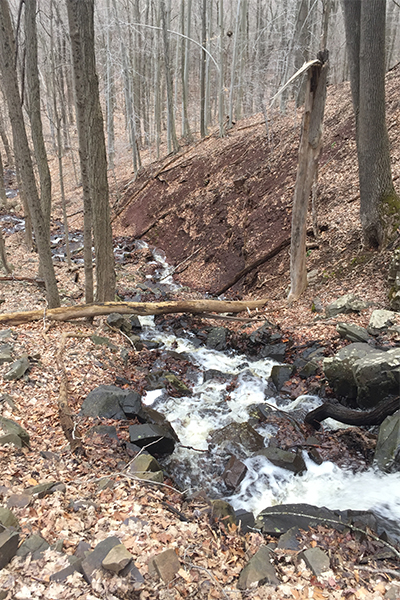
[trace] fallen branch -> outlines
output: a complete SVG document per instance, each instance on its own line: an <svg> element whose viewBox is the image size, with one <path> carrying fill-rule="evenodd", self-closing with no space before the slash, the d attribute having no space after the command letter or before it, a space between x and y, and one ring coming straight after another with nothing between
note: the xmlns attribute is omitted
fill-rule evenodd
<svg viewBox="0 0 400 600"><path fill-rule="evenodd" d="M9 275L10 276L2 276L0 277L0 281L23 281L36 284L37 285L42 288L45 288L45 284L44 280L26 277L22 277Z"/></svg>
<svg viewBox="0 0 400 600"><path fill-rule="evenodd" d="M106 315L116 312L122 314L134 314L142 316L176 313L188 313L195 314L207 312L226 313L236 313L251 309L261 308L267 303L266 299L250 301L228 301L206 300L169 301L156 303L136 302L109 302L98 304L86 304L72 306L12 313L7 313L0 315L0 324L6 323L16 325L22 324L38 320L45 319L52 321L62 321Z"/></svg>
<svg viewBox="0 0 400 600"><path fill-rule="evenodd" d="M240 271L229 283L225 285L219 290L214 295L219 296L224 293L234 285L241 279L250 272L263 264L274 257L282 251L286 247L290 246L291 240L292 239L288 238L283 240L280 244L266 254L262 256L258 259Z"/></svg>
<svg viewBox="0 0 400 600"><path fill-rule="evenodd" d="M327 402L318 407L306 415L304 422L310 424L316 429L320 429L320 422L328 418L332 418L342 423L358 426L365 426L380 425L387 416L391 415L400 408L400 396L397 396L381 402L373 410L361 411L348 408L338 403Z"/></svg>

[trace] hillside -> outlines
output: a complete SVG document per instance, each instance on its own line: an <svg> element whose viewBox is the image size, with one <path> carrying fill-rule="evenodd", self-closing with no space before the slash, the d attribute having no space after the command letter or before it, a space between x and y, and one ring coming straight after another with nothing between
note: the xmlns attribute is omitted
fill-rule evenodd
<svg viewBox="0 0 400 600"><path fill-rule="evenodd" d="M244 536L236 527L214 518L209 501L202 493L186 496L169 477L159 486L140 482L126 474L132 457L126 450L129 422L103 419L100 424L117 427L118 440L89 432L100 420L79 415L83 399L97 386L115 384L142 393L146 376L155 368L182 368L176 353L134 349L123 334L108 327L105 319L51 324L46 318L44 292L33 281L1 281L1 313L42 308L44 320L15 328L3 336L12 346L13 359L27 355L30 365L26 376L16 381L4 379L10 364L0 364L0 415L18 422L30 434L30 447L0 446L0 507L11 509L19 521L21 541L39 532L51 546L39 559L18 556L0 572L0 599L59 598L115 599L238 598L258 600L322 598L373 600L397 598L399 591L397 562L359 564L365 555L377 557L382 548L369 539L320 527L300 535L302 548L322 547L331 556L336 568L325 581L317 578L288 550L275 551L273 559L281 584L239 591L236 586L239 573L260 547L275 540L252 530ZM222 140L214 133L158 163L148 163L134 182L126 156L122 157L114 177L110 173L116 252L117 291L120 298L143 300L200 298L211 295L233 280L238 272L281 245L284 249L226 291L226 299L266 298L266 308L251 315L255 322L230 321L226 327L249 334L268 318L299 346L318 339L330 353L345 343L336 333L336 321L312 312L314 300L323 306L345 293L354 292L372 305L360 314L340 315L340 320L366 325L373 308L387 308L386 276L391 251L371 252L361 247L354 124L348 84L328 88L324 144L320 170L318 208L320 239L309 238L308 270L314 272L308 289L292 307L286 303L289 274L290 213L296 170L301 112L289 106L286 116L272 111L268 137L261 114L236 124ZM112 536L118 536L134 557L137 571L134 584L104 571L88 585L77 571L65 581L52 581L49 576L69 564L66 559ZM68 269L64 260L59 192L57 188L56 158L51 163L55 188L55 212L52 228L56 270L63 305L83 302L82 268ZM63 351L70 411L83 437L85 456L72 455L60 427L58 408L61 375L55 362L63 334L68 334ZM8 224L5 233L7 254L18 278L32 278L38 269L37 254L26 252L17 215L2 215ZM392 149L392 168L396 181L400 175L399 104L400 67L387 75L387 116ZM176 268L175 281L182 286L169 289L152 280L155 268L150 248L134 246L135 237L166 253L168 264ZM73 185L73 167L66 165L67 192L71 231L76 249L81 245L81 190ZM170 549L179 557L179 568L170 583L156 577L148 560ZM181 330L195 325L199 331L222 324L212 317L184 317L173 317L162 324ZM26 489L47 482L60 484L51 495L27 496ZM310 391L307 381L295 381L294 396ZM338 442L327 432L319 439L330 449Z"/></svg>

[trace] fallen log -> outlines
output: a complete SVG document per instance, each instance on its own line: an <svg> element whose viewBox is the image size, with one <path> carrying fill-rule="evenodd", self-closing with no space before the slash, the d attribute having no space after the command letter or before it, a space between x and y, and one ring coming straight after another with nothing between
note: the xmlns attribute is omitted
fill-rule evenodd
<svg viewBox="0 0 400 600"><path fill-rule="evenodd" d="M311 425L315 429L320 429L322 421L328 418L332 418L344 424L359 426L367 426L380 425L386 417L391 415L395 412L400 409L400 396L395 396L387 399L380 402L374 409L363 411L348 408L337 402L326 402L309 413L304 417L304 422Z"/></svg>
<svg viewBox="0 0 400 600"><path fill-rule="evenodd" d="M22 312L0 314L0 324L18 325L38 320L62 321L106 315L116 312L122 314L134 314L142 316L176 313L188 313L195 314L207 312L226 313L234 313L261 308L266 304L267 300L244 301L193 300L181 301L169 301L156 303L140 302L110 302L95 304L84 304L74 306L35 310Z"/></svg>

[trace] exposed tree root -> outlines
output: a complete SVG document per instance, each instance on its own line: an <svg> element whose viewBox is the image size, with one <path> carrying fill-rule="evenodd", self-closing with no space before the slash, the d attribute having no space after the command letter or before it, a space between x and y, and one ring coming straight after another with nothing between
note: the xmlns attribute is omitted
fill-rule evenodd
<svg viewBox="0 0 400 600"><path fill-rule="evenodd" d="M320 423L327 418L332 418L342 423L358 426L365 426L380 425L387 416L391 415L400 408L400 395L380 402L373 410L361 411L348 408L338 403L327 402L307 414L304 421L312 426L316 429L320 429Z"/></svg>

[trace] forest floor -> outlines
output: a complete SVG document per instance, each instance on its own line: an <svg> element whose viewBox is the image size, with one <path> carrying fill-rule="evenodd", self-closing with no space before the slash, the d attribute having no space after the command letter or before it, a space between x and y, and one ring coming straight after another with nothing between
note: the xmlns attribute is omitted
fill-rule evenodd
<svg viewBox="0 0 400 600"><path fill-rule="evenodd" d="M251 556L268 540L256 532L243 535L235 528L213 521L205 498L185 498L168 479L165 486L156 487L127 478L125 470L126 457L122 445L86 435L94 421L77 417L87 455L79 458L70 454L58 420L59 373L55 361L62 333L77 334L67 340L63 356L68 379L70 408L77 415L84 397L95 387L127 378L139 386L139 375L152 365L148 352L133 352L126 339L106 326L105 319L51 324L46 321L44 291L32 281L0 281L1 314L43 308L43 320L13 328L14 354L27 354L32 365L27 377L17 381L3 380L8 364L0 366L0 411L3 416L17 420L30 434L31 448L0 447L0 498L3 506L11 507L21 526L21 539L38 531L51 545L63 539L65 552L72 555L81 541L94 545L115 534L134 556L136 565L145 581L126 591L117 576L100 575L89 587L77 573L61 584L49 580L50 575L66 564L57 551L48 549L40 560L16 558L0 573L0 598L23 600L27 598L155 598L221 598L282 599L331 598L339 600L399 598L398 569L360 563L361 556L375 551L372 541L322 528L301 534L304 547L320 546L329 550L333 569L325 579L317 579L292 552L277 553L274 562L282 582L277 588L268 585L242 592L235 587L238 575ZM236 124L222 140L213 131L206 140L183 146L179 154L156 163L148 161L136 180L132 175L126 151L121 146L118 167L111 176L114 238L124 245L137 238L165 252L168 263L176 268L175 280L184 287L168 295L168 299L194 299L218 293L241 269L267 254L290 236L290 217L302 111L290 107L286 115L272 114L268 134L261 114ZM370 308L359 314L340 315L340 319L366 326L373 308L388 308L386 279L391 250L375 252L361 247L357 169L353 122L348 84L328 89L324 147L321 161L318 198L319 238L309 237L308 270L313 272L312 281L300 300L289 306L286 301L289 279L288 247L224 292L225 299L266 299L265 308L252 315L275 323L297 342L319 340L334 350L343 344L336 331L337 319L327 319L311 310L314 302L325 306L350 291L370 303ZM153 269L146 249L138 249L116 266L118 295L134 296ZM398 95L400 72L399 67L387 76L387 117L392 150L392 165L395 181L400 177L400 102ZM12 223L4 229L8 257L17 278L33 278L38 270L37 254L26 250L23 231L12 231ZM71 271L62 259L54 262L63 306L83 302L82 270ZM148 570L148 558L169 548L175 549L182 567L169 584L154 578ZM67 194L70 231L82 229L81 190L74 182L74 171L66 156ZM21 506L25 488L50 480L65 483L66 489ZM51 162L54 184L53 233L60 232L61 208L55 157ZM111 347L95 346L87 336L95 333L108 337L115 346L130 350L128 364ZM150 290L142 291L141 299L148 301L161 299ZM127 425L117 428L121 441L127 440ZM114 480L114 487L101 487L103 477ZM201 321L211 326L220 325L220 321L209 318ZM184 514L188 521L180 521L171 506ZM260 325L259 320L245 327L248 333ZM229 329L243 327L242 323L229 322ZM5 400L4 393L12 396L12 406Z"/></svg>

